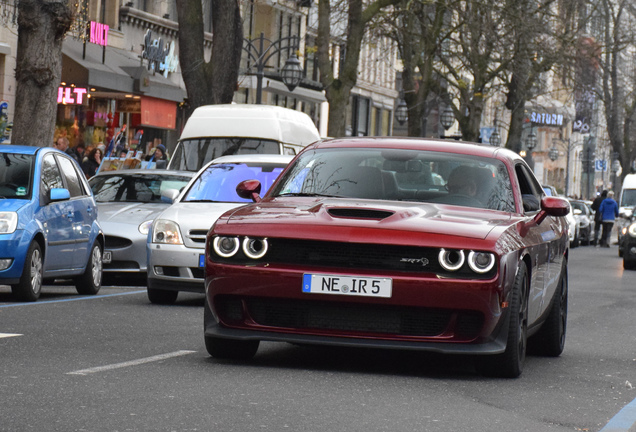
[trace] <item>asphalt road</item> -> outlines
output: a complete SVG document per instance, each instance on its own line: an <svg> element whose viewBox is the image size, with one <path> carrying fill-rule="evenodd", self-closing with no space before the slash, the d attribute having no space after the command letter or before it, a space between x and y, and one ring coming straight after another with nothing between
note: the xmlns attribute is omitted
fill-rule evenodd
<svg viewBox="0 0 636 432"><path fill-rule="evenodd" d="M280 343L262 343L257 356L249 364L214 360L207 355L203 341L203 296L182 293L174 306L151 306L142 287L104 287L96 297L79 297L71 286L46 287L38 303L24 304L12 302L9 288L0 286L0 431L436 431L447 432L470 431L627 431L636 420L636 414L618 413L636 398L636 351L635 347L636 271L624 271L615 246L609 249L581 247L571 251L568 336L565 352L560 358L529 357L522 377L513 380L485 378L475 373L472 363L461 357L435 356L406 352L301 347Z"/></svg>

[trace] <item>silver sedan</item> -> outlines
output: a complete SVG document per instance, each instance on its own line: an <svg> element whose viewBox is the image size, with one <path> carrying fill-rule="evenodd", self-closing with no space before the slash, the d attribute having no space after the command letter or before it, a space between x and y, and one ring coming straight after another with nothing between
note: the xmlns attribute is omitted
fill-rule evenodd
<svg viewBox="0 0 636 432"><path fill-rule="evenodd" d="M167 208L171 203L162 201L161 193L166 190L181 190L190 180L195 173L182 171L148 170L120 170L102 172L88 180L98 205L98 219L105 235L104 262L103 272L106 277L125 277L129 283L132 277L138 277L139 282L145 283L147 258L146 253L146 244L148 231L155 217Z"/></svg>

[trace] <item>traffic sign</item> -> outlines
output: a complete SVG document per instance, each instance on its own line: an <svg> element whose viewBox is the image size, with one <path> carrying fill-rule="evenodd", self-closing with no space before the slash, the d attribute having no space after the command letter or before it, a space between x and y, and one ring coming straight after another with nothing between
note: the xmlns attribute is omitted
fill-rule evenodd
<svg viewBox="0 0 636 432"><path fill-rule="evenodd" d="M595 160L595 171L600 172L605 172L607 169L607 161L605 160Z"/></svg>

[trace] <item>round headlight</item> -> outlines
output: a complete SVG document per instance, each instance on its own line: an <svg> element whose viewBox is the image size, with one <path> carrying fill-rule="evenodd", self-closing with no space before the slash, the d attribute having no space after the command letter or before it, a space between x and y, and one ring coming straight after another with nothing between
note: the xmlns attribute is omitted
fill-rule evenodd
<svg viewBox="0 0 636 432"><path fill-rule="evenodd" d="M630 235L636 237L636 223L632 223L628 228L628 230L627 230Z"/></svg>
<svg viewBox="0 0 636 432"><path fill-rule="evenodd" d="M465 256L463 250L447 250L443 248L439 251L438 259L439 263L445 270L450 271L455 271L459 269L463 266L465 260Z"/></svg>
<svg viewBox="0 0 636 432"><path fill-rule="evenodd" d="M492 269L495 263L495 256L491 253L470 251L468 258L468 262L469 266L474 272L482 274L486 273Z"/></svg>
<svg viewBox="0 0 636 432"><path fill-rule="evenodd" d="M256 259L262 258L267 252L268 248L268 243L266 238L260 239L255 239L247 237L243 240L242 247L243 251L249 258Z"/></svg>
<svg viewBox="0 0 636 432"><path fill-rule="evenodd" d="M215 237L213 241L213 247L215 252L221 257L228 258L234 255L238 252L240 243L238 237Z"/></svg>

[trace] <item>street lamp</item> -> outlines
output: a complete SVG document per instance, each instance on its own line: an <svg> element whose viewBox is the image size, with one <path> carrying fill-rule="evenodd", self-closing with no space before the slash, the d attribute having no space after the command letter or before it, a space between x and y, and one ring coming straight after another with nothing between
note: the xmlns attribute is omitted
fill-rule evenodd
<svg viewBox="0 0 636 432"><path fill-rule="evenodd" d="M244 43L243 49L247 54L249 59L255 62L256 68L257 85L256 104L262 104L262 82L264 75L264 70L267 63L274 55L286 49L292 50L292 54L288 57L281 71L281 77L283 82L291 93L300 83L304 73L299 60L295 53L299 48L299 44L300 40L299 36L287 36L274 41L265 38L264 33L261 33L259 38L253 39L244 39ZM269 46L265 47L265 41L269 42Z"/></svg>
<svg viewBox="0 0 636 432"><path fill-rule="evenodd" d="M401 97L395 111L395 116L400 125L403 125L408 119L408 107L404 99L402 98Z"/></svg>
<svg viewBox="0 0 636 432"><path fill-rule="evenodd" d="M536 147L537 143L537 136L532 130L528 135L526 139L526 148L531 152Z"/></svg>
<svg viewBox="0 0 636 432"><path fill-rule="evenodd" d="M549 157L553 162L557 160L559 156L559 152L557 148L554 146L549 150L548 155Z"/></svg>
<svg viewBox="0 0 636 432"><path fill-rule="evenodd" d="M453 110L450 106L447 106L445 110L442 112L440 120L441 124L444 128L446 130L450 129L452 127L455 122L455 116Z"/></svg>
<svg viewBox="0 0 636 432"><path fill-rule="evenodd" d="M490 145L498 147L500 145L501 141L500 135L499 134L497 130L495 129L491 134L489 140Z"/></svg>

